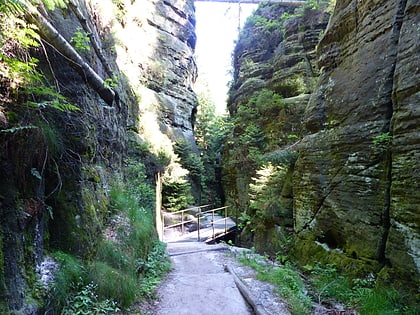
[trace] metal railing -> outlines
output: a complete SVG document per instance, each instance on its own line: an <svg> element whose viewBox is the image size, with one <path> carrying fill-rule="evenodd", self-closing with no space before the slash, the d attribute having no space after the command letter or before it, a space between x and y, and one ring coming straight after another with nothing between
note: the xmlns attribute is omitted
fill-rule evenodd
<svg viewBox="0 0 420 315"><path fill-rule="evenodd" d="M185 228L188 223L197 223L197 240L201 242L201 229L207 229L209 227L203 228L200 226L204 219L207 219L207 214L211 213L211 219L210 224L212 232L211 234L213 240L216 236L216 229L215 225L219 222L224 221L224 227L221 234L219 231L218 235L224 235L228 233L228 219L230 219L227 214L227 210L228 206L221 207L203 211L201 210L207 207L209 207L212 205L201 205L203 206L193 207L174 212L167 213L173 216L180 215L180 218L178 218L178 222L167 225L165 223L165 218L163 218L163 235L165 231L172 228L181 227L181 234L184 235L185 233ZM199 211L195 215L195 219L187 219L185 214L189 214L197 210ZM223 217L220 219L215 219L217 213L218 214ZM163 213L163 217L166 215Z"/></svg>

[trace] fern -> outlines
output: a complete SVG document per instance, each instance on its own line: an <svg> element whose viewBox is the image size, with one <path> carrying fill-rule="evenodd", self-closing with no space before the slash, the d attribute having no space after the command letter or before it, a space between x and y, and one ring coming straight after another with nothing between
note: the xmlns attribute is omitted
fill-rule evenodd
<svg viewBox="0 0 420 315"><path fill-rule="evenodd" d="M16 15L22 14L24 10L24 6L21 1L15 0L0 0L0 12L4 13L7 17L10 17Z"/></svg>
<svg viewBox="0 0 420 315"><path fill-rule="evenodd" d="M39 127L32 125L28 125L26 126L21 126L7 129L1 130L0 131L0 132L5 133L14 133L23 130L32 129L36 129Z"/></svg>

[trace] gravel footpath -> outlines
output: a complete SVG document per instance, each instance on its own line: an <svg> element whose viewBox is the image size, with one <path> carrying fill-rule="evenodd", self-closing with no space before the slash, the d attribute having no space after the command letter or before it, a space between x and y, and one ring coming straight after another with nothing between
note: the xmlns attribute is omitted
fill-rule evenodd
<svg viewBox="0 0 420 315"><path fill-rule="evenodd" d="M167 251L172 261L173 269L158 289L157 294L158 298L154 303L143 310L143 314L156 315L225 315L245 315L249 314L266 315L290 315L285 303L281 301L275 293L273 286L255 279L255 271L238 263L234 257L239 250L222 244L211 245L195 242L185 242L183 243L168 243Z"/></svg>

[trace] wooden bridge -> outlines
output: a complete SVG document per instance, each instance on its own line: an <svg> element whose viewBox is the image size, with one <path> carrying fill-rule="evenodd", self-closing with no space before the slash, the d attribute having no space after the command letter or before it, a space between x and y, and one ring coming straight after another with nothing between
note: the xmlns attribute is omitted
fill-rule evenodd
<svg viewBox="0 0 420 315"><path fill-rule="evenodd" d="M294 0L296 1L290 0L194 0L197 2L216 2L229 3L248 4L269 3L277 3L281 4L285 6L299 6L305 3L307 1L305 0Z"/></svg>
<svg viewBox="0 0 420 315"><path fill-rule="evenodd" d="M227 210L228 206L211 209L211 205L202 205L204 206L193 207L175 212L162 212L163 225L162 226L163 231L162 232L164 242L195 241L210 243L214 243L221 239L234 235L236 231L236 224L227 214Z"/></svg>

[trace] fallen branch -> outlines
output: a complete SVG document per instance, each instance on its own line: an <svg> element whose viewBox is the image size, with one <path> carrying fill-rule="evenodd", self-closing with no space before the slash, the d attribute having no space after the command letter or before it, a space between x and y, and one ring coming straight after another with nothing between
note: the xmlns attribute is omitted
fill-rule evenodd
<svg viewBox="0 0 420 315"><path fill-rule="evenodd" d="M83 29L87 34L90 40L90 42L95 52L102 64L105 70L109 77L113 77L113 72L106 61L106 59L97 41L94 36L93 31L89 28L87 17L86 19L81 11L73 1L70 1L68 4L79 21L82 26Z"/></svg>
<svg viewBox="0 0 420 315"><path fill-rule="evenodd" d="M105 87L103 79L90 67L70 44L54 27L37 9L33 8L32 10L30 7L26 15L27 20L38 28L39 35L55 49L69 60L71 65L86 81L99 95L110 107L115 103L118 103L118 96L116 92L110 88Z"/></svg>
<svg viewBox="0 0 420 315"><path fill-rule="evenodd" d="M250 304L254 311L256 315L269 315L269 314L265 309L261 303L259 301L255 301L255 299L250 291L237 275L232 267L228 265L225 265L225 270L229 272L232 276L236 285L241 293L249 304Z"/></svg>

